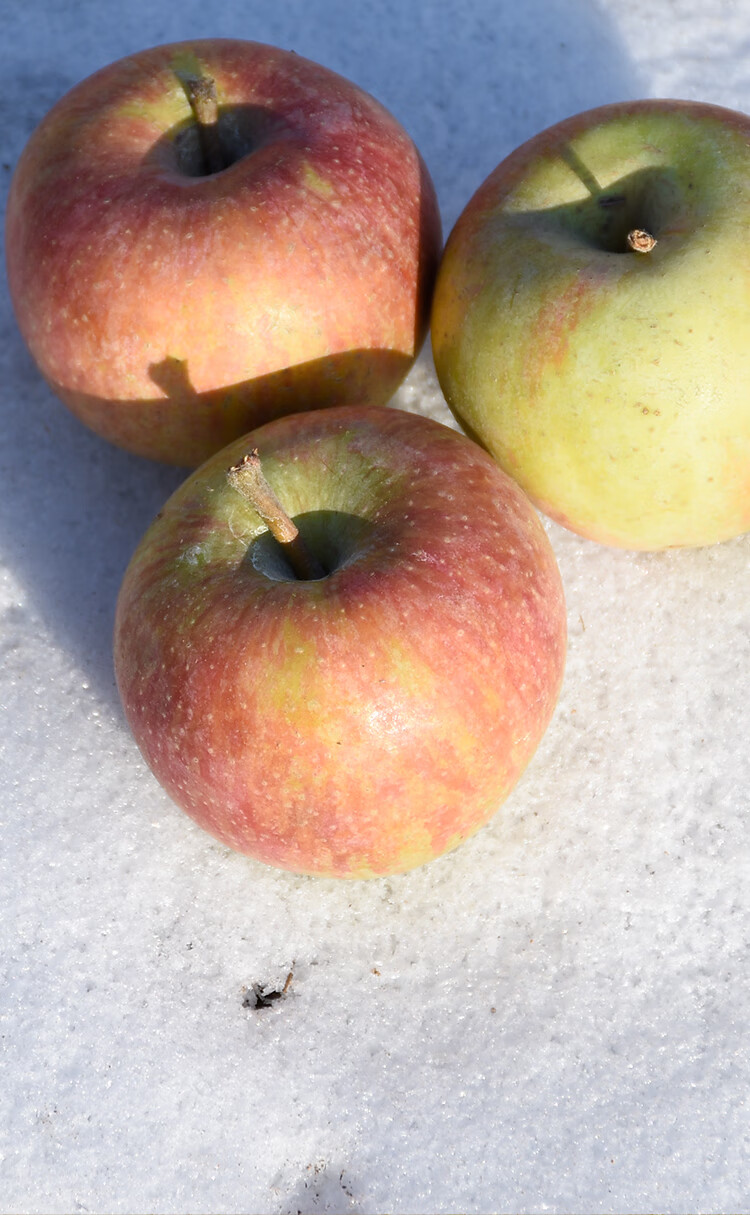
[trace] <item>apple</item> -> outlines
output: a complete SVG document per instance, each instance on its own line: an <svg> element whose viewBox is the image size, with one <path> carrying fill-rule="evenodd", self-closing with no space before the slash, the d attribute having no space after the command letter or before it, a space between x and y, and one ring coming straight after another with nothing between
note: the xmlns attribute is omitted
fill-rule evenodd
<svg viewBox="0 0 750 1215"><path fill-rule="evenodd" d="M372 97L332 72L295 54L256 43L218 39L160 46L115 62L76 86L54 107L31 137L14 174L7 210L7 262L11 294L21 332L47 382L78 417L106 439L144 456L192 467L239 435L277 415L344 402L385 404L410 368L426 333L432 287L442 242L435 190L415 146L397 121Z"/></svg>
<svg viewBox="0 0 750 1215"><path fill-rule="evenodd" d="M534 137L501 163L474 194L450 234L437 283L432 314L432 337L437 375L449 405L465 430L486 447L546 514L579 534L610 545L645 550L711 544L750 530L750 245L746 236L750 203L750 118L713 105L648 99L605 106L568 119Z"/></svg>
<svg viewBox="0 0 750 1215"><path fill-rule="evenodd" d="M388 874L419 865L459 844L492 816L526 767L550 719L560 688L565 652L565 611L560 575L548 537L526 496L478 446L453 429L421 416L383 407L345 406L276 419L213 456L178 489L146 533L125 574L116 610L115 670L125 713L145 760L174 801L224 844L270 864L303 873L352 878ZM311 558L322 566L316 575L298 577L259 509L234 488L256 448L269 498L279 503Z"/></svg>

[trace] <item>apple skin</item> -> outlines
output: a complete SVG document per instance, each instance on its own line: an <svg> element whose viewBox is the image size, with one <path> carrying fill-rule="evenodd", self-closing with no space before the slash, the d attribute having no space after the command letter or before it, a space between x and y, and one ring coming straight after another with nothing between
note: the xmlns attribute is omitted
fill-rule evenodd
<svg viewBox="0 0 750 1215"><path fill-rule="evenodd" d="M355 879L409 870L458 845L489 819L517 781L543 735L558 697L564 662L566 627L562 584L551 544L527 497L478 446L446 425L393 409L351 406L279 418L213 456L178 489L148 530L125 575L115 615L115 669L125 714L147 763L172 798L198 823L229 846L272 865L304 873ZM226 469L257 446L267 480L331 574L313 582L268 575L269 535L252 506L226 483Z"/></svg>
<svg viewBox="0 0 750 1215"><path fill-rule="evenodd" d="M606 544L644 550L711 544L750 529L750 266L747 219L750 210L750 118L706 103L651 100L610 105L581 114L538 134L499 165L471 199L449 236L436 288L432 314L432 340L438 378L451 409L465 430L486 447L547 515L576 532ZM650 254L626 252L626 232L633 227L649 230L658 242Z"/></svg>
<svg viewBox="0 0 750 1215"><path fill-rule="evenodd" d="M415 146L400 125L378 102L345 79L293 53L246 41L206 40L157 47L113 63L76 86L52 109L29 140L14 174L7 211L7 265L12 298L21 332L49 385L83 422L107 439L138 454L193 467L236 437L277 415L354 400L384 405L413 363L426 334L432 288L442 243L435 189ZM219 173L197 176L198 136L183 81L202 72L215 80L220 110L219 127L240 158Z"/></svg>

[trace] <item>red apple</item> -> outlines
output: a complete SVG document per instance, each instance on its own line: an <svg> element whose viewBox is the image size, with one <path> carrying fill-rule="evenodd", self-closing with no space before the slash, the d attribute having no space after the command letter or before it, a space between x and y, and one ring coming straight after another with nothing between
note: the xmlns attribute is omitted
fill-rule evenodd
<svg viewBox="0 0 750 1215"><path fill-rule="evenodd" d="M457 846L493 815L528 763L550 719L561 683L565 645L564 599L558 568L547 536L525 495L474 442L438 423L410 413L380 408L343 407L275 420L214 456L179 488L147 532L125 575L116 611L115 670L125 712L144 757L171 797L202 826L233 848L285 869L331 876L362 877L407 870ZM257 511L227 482L227 467L256 447L268 481L324 570L318 579L296 579Z"/></svg>
<svg viewBox="0 0 750 1215"><path fill-rule="evenodd" d="M7 260L11 292L21 332L46 380L77 416L102 436L137 453L179 464L196 464L247 430L278 415L342 402L385 403L409 369L424 338L441 236L435 192L425 167L404 129L372 97L334 73L292 53L252 42L208 40L157 47L116 62L76 86L56 105L32 136L15 171L7 210Z"/></svg>

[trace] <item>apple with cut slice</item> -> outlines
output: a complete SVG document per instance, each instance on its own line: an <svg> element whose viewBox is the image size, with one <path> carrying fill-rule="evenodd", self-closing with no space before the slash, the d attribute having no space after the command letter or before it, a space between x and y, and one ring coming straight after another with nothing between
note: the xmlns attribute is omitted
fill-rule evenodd
<svg viewBox="0 0 750 1215"><path fill-rule="evenodd" d="M448 402L464 429L488 449L547 515L586 537L635 550L705 545L741 534L750 528L750 251L746 233L750 203L750 117L697 102L648 100L610 105L571 118L535 136L500 164L471 199L448 239L433 302L432 337L437 375Z"/></svg>
<svg viewBox="0 0 750 1215"><path fill-rule="evenodd" d="M115 667L125 713L144 757L170 796L203 827L233 848L276 866L305 873L354 878L406 871L454 847L488 821L516 783L539 743L556 704L563 671L566 629L562 582L548 537L526 496L477 445L448 427L415 414L384 408L340 407L277 419L214 455L175 492L146 534L125 575L116 612Z"/></svg>
<svg viewBox="0 0 750 1215"><path fill-rule="evenodd" d="M251 42L215 39L160 46L115 62L74 87L49 113L27 143L13 177L7 212L7 263L11 294L21 332L49 385L83 422L107 439L141 455L193 466L237 436L276 416L349 401L384 405L411 367L426 333L433 282L441 247L440 221L433 184L415 146L398 122L373 98L340 76L293 53Z"/></svg>

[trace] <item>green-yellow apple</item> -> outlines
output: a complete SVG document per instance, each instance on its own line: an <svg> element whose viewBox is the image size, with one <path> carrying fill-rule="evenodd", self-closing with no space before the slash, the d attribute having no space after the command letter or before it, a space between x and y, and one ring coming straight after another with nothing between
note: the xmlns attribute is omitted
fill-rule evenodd
<svg viewBox="0 0 750 1215"><path fill-rule="evenodd" d="M537 135L501 163L470 200L449 238L438 278L432 316L432 336L437 374L449 405L466 430L485 446L548 515L576 532L604 543L638 549L710 544L750 530L750 243L746 237L750 205L750 118L715 106L690 102L651 100L610 105L574 117Z"/></svg>
<svg viewBox="0 0 750 1215"><path fill-rule="evenodd" d="M157 47L118 61L77 85L55 106L31 137L14 174L7 211L7 262L11 292L20 328L42 373L75 414L104 437L139 454L194 466L232 439L274 416L342 402L385 403L409 369L425 336L441 237L435 191L417 150L399 123L371 97L338 75L293 53L248 41L208 40Z"/></svg>
<svg viewBox="0 0 750 1215"><path fill-rule="evenodd" d="M115 668L124 710L144 757L168 793L198 823L233 848L285 869L330 876L364 877L406 870L453 848L488 820L517 781L546 728L558 695L564 664L565 612L560 576L550 543L528 499L480 447L448 427L416 415L391 409L352 406L311 412L270 422L212 457L176 491L146 534L126 573L115 613ZM255 448L269 487L321 569L298 577L255 507L226 479L248 463Z"/></svg>

